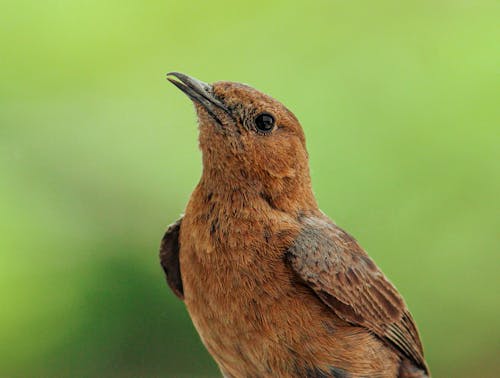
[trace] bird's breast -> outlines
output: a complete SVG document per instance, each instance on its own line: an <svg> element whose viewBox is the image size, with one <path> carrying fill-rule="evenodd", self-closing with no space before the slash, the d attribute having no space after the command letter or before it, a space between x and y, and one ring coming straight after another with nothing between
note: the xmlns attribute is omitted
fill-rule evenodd
<svg viewBox="0 0 500 378"><path fill-rule="evenodd" d="M235 213L213 204L202 206L189 204L184 215L180 238L180 263L184 288L185 302L194 324L208 349L221 365L227 360L241 361L246 361L250 365L261 361L266 350L275 350L282 342L286 328L280 324L285 318L286 309L298 305L299 298L293 291L293 278L289 269L284 263L283 256L286 250L298 233L298 226L289 215L271 212L252 215L250 211Z"/></svg>

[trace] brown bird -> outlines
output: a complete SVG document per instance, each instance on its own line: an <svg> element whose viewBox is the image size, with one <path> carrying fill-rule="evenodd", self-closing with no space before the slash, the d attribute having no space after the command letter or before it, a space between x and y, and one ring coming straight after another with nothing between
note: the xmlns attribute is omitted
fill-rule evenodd
<svg viewBox="0 0 500 378"><path fill-rule="evenodd" d="M216 361L225 377L330 377L343 378L366 377L430 377L417 328L401 296L355 239L339 227L320 211L312 191L304 133L295 115L278 101L246 85L230 82L217 82L210 85L175 71L167 78L194 102L199 122L199 140L203 161L203 172L199 183L192 194L183 217L169 227L162 241L160 256L169 286L184 302L203 343Z"/></svg>

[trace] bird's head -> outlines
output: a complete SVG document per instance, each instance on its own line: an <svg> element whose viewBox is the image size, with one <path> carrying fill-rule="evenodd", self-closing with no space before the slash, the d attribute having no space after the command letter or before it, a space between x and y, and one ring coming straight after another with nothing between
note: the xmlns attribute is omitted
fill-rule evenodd
<svg viewBox="0 0 500 378"><path fill-rule="evenodd" d="M183 74L174 72L167 75L168 79L189 97L194 102L199 122L199 142L203 157L203 175L220 188L235 190L250 190L258 192L278 207L285 207L292 197L303 197L305 201L315 203L310 186L309 166L304 133L299 122L292 112L277 100L246 85L232 82L219 82L208 84Z"/></svg>

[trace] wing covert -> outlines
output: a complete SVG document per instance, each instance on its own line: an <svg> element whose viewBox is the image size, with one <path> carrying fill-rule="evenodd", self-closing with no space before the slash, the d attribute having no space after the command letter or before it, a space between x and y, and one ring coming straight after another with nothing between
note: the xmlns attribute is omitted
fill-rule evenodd
<svg viewBox="0 0 500 378"><path fill-rule="evenodd" d="M162 239L160 249L160 259L161 265L165 273L167 282L169 286L177 297L184 299L182 279L181 275L179 259L179 235L182 219L181 218L169 226Z"/></svg>
<svg viewBox="0 0 500 378"><path fill-rule="evenodd" d="M334 311L337 316L351 323L365 327L383 340L393 345L417 366L428 372L423 355L423 350L415 324L402 298L394 287L352 236L345 232L325 217L302 217L303 229L287 253L287 258L293 269L303 281L313 289L320 299Z"/></svg>

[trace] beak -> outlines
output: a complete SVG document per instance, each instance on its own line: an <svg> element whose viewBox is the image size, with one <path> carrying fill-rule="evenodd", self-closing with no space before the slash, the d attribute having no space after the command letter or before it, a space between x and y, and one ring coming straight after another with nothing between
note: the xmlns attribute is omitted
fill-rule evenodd
<svg viewBox="0 0 500 378"><path fill-rule="evenodd" d="M194 102L204 107L210 115L216 121L222 126L222 122L217 115L217 109L222 110L232 118L231 114L225 105L214 96L212 85L205 83L194 78L178 72L171 72L167 74L167 80L168 80L183 92Z"/></svg>

